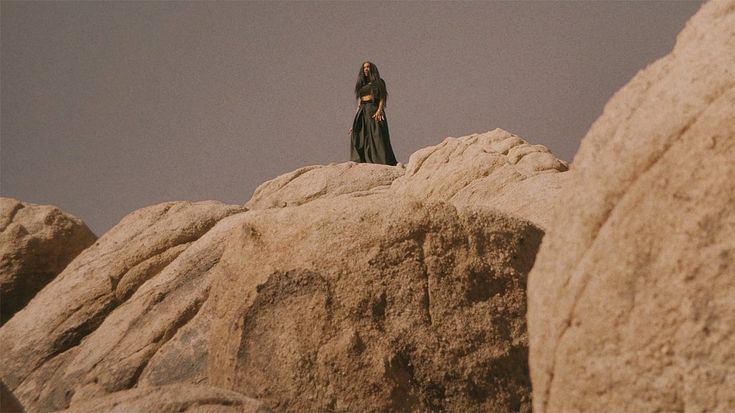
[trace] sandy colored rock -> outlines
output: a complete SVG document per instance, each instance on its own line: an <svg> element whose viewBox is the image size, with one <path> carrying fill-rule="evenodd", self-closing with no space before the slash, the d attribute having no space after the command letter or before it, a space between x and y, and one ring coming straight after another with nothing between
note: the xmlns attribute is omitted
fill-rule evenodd
<svg viewBox="0 0 735 413"><path fill-rule="evenodd" d="M208 341L211 322L211 312L208 307L212 303L208 300L203 303L202 307L192 319L180 328L172 338L157 350L150 359L140 375L138 382L138 386L152 386L179 383L208 384L207 368L208 350ZM222 253L222 247L229 237L224 236L217 243L217 252ZM226 229L220 233L227 236L226 227L236 227L233 221L232 226L228 223L217 229ZM207 283L211 281L209 271L206 275ZM156 317L156 313L150 312L149 317ZM209 289L209 283L205 286Z"/></svg>
<svg viewBox="0 0 735 413"><path fill-rule="evenodd" d="M300 205L317 199L333 197L344 194L382 188L387 189L391 182L404 173L404 167L364 163L347 162L336 164L307 166L279 176L262 184L257 188L252 197L245 205L250 209L263 209L268 208Z"/></svg>
<svg viewBox="0 0 735 413"><path fill-rule="evenodd" d="M560 173L568 170L568 164L558 159L544 146L530 144L515 134L499 129L488 132L457 138L446 138L441 144L421 149L411 155L405 174L392 183L391 190L397 193L410 195L418 198L447 201L459 207L480 205L492 207L529 219L544 228L549 224L556 206L565 202L565 187L567 173Z"/></svg>
<svg viewBox="0 0 735 413"><path fill-rule="evenodd" d="M0 374L15 394L32 410L56 410L135 387L149 387L176 384L210 384L209 372L210 328L217 316L209 296L213 271L225 247L240 238L239 231L254 211L213 202L193 203L158 204L132 213L74 261L17 319L0 330ZM389 185L405 172L405 167L348 163L302 168L263 184L247 205L255 209L284 209L292 211L318 203L317 223L326 218L323 214L351 216L353 206L374 200L398 199L419 205L423 201L406 198L426 196L420 192L408 195L396 191ZM512 318L512 332L485 331L477 326L477 339L457 333L463 340L449 351L459 354L483 340L497 340L499 347L482 356L481 367L458 371L463 383L446 391L442 383L437 389L449 392L452 406L528 406L528 376L524 362L510 370L509 363L525 359L526 344L520 302L513 302L491 317L498 319L507 312ZM426 373L421 389L424 399L411 404L417 406L432 406L445 403L442 395L431 389L438 373ZM512 283L512 297L522 296L525 268L499 277L502 283ZM509 372L495 384L482 383L481 373L491 377L489 363ZM310 206L300 215L304 222L297 223L319 233L321 224L314 224ZM518 228L533 232L529 248L536 249L541 231L524 221ZM468 381L480 382L477 401L467 401ZM401 220L412 221L413 208L405 208L392 218L398 227ZM506 145L532 152L537 151L516 137ZM388 346L390 357L401 357L404 350ZM343 387L340 392L342 410L349 397ZM440 345L435 336L423 354ZM478 316L471 322L481 326L488 320ZM272 222L276 233L283 224L289 220ZM373 383L379 383L386 377L373 375ZM383 363L372 360L360 363L373 366ZM369 289L352 294L372 294ZM453 175L444 174L444 183ZM452 332L444 332L442 337L450 337ZM487 400L487 392L497 395ZM505 217L510 222L523 222Z"/></svg>
<svg viewBox="0 0 735 413"><path fill-rule="evenodd" d="M687 24L670 54L646 68L614 96L587 135L574 162L573 192L568 208L551 227L529 279L529 308L530 360L536 412L640 411L735 412L735 191L735 0L709 1Z"/></svg>
<svg viewBox="0 0 735 413"><path fill-rule="evenodd" d="M10 198L0 198L0 327L22 308L47 284L55 277L83 250L95 242L96 237L81 220L52 206L27 203Z"/></svg>
<svg viewBox="0 0 735 413"><path fill-rule="evenodd" d="M573 181L574 170L561 173L545 173L532 176L508 186L495 195L484 204L509 214L524 218L545 229L550 228L561 211L566 211Z"/></svg>
<svg viewBox="0 0 735 413"><path fill-rule="evenodd" d="M533 145L516 135L501 129L456 138L449 137L439 144L424 148L412 154L406 167L347 162L338 164L308 166L280 176L260 185L249 202L245 204L250 210L300 205L318 199L330 198L349 193L368 194L388 191L421 199L448 201L459 207L468 206L489 206L531 221L544 228L550 225L557 207L566 203L566 184L570 180L567 163L557 158L544 145Z"/></svg>
<svg viewBox="0 0 735 413"><path fill-rule="evenodd" d="M157 412L225 413L266 413L270 411L256 400L244 396L235 392L209 386L202 386L186 384L176 384L165 386L136 388L115 393L74 405L62 413L86 413L90 412L107 413Z"/></svg>
<svg viewBox="0 0 735 413"><path fill-rule="evenodd" d="M176 337L180 329L195 317L208 296L209 286L208 271L219 259L224 246L223 235L227 230L215 230L215 225L230 215L244 211L244 207L224 205L218 202L174 202L157 205L133 212L81 254L27 306L0 329L0 372L2 379L30 411L47 411L67 408L72 399L81 401L132 387L146 368L154 369L156 365L148 365L157 350ZM182 376L181 372L174 369L170 374Z"/></svg>
<svg viewBox="0 0 735 413"><path fill-rule="evenodd" d="M254 211L243 214L238 229L217 267L211 302L215 305L210 343L209 384L232 389L259 400L277 411L517 411L530 409L525 326L525 275L531 266L543 232L530 223L487 209L457 209L449 203L420 200L391 193L343 195L298 206Z"/></svg>

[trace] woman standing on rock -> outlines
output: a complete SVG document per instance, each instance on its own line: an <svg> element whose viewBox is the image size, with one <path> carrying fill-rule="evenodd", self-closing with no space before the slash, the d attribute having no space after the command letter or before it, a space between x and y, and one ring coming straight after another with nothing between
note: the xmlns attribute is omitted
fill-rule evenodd
<svg viewBox="0 0 735 413"><path fill-rule="evenodd" d="M388 126L384 111L388 95L385 83L381 78L377 68L372 62L364 62L359 71L355 88L355 95L358 101L358 106L351 131L351 161L396 165L397 162L390 143Z"/></svg>

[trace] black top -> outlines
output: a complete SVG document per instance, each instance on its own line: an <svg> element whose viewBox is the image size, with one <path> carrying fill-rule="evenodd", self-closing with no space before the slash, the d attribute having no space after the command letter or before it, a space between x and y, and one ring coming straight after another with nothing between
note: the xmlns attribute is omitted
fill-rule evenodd
<svg viewBox="0 0 735 413"><path fill-rule="evenodd" d="M376 95L372 92L375 90L375 92L377 88L371 83L369 83L364 85L360 88L359 93L360 97L371 95L375 96Z"/></svg>
<svg viewBox="0 0 735 413"><path fill-rule="evenodd" d="M359 89L359 96L361 97L371 95L373 96L375 100L380 100L381 96L380 89L377 84L372 83L368 83L364 85ZM384 82L381 78L379 81Z"/></svg>

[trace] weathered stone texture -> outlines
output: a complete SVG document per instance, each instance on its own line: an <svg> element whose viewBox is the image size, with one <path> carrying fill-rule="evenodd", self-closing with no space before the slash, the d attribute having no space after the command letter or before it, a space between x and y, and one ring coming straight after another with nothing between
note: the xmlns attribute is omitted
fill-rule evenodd
<svg viewBox="0 0 735 413"><path fill-rule="evenodd" d="M216 202L171 202L142 209L132 213L81 254L24 309L0 329L0 372L1 378L30 411L47 411L67 408L72 400L81 401L134 386L146 367L151 371L156 368L148 362L158 349L174 338L181 327L196 316L209 291L208 270L217 262L224 247L222 234L228 230L213 230L214 225L229 215L244 211L243 207L226 205ZM170 374L182 374L175 368Z"/></svg>
<svg viewBox="0 0 735 413"><path fill-rule="evenodd" d="M670 54L646 68L613 97L584 140L574 164L569 206L551 226L529 280L529 308L530 360L536 412L635 411L729 412L735 409L735 151L735 0L710 1L689 21Z"/></svg>
<svg viewBox="0 0 735 413"><path fill-rule="evenodd" d="M437 410L460 411L511 411L530 408L525 329L525 275L532 263L543 232L532 224L488 209L457 209L450 204L389 193L344 195L299 206L248 212L215 270L213 326L210 338L209 380L212 384L237 391L260 400L278 411L414 411Z"/></svg>
<svg viewBox="0 0 735 413"><path fill-rule="evenodd" d="M153 412L222 413L267 413L271 411L258 402L235 392L208 386L202 386L187 384L175 384L166 386L137 388L118 392L81 403L63 411L63 413L86 413L90 412L109 413Z"/></svg>
<svg viewBox="0 0 735 413"><path fill-rule="evenodd" d="M26 203L10 198L0 198L0 326L26 305L39 291L55 277L83 250L95 242L96 237L81 220L52 206Z"/></svg>

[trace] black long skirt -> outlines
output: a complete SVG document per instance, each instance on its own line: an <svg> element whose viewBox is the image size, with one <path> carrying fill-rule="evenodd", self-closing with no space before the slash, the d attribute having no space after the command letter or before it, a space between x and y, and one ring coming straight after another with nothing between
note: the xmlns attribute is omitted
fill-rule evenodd
<svg viewBox="0 0 735 413"><path fill-rule="evenodd" d="M351 138L351 156L350 160L356 162L384 164L389 165L396 165L397 163L390 141L387 118L383 112L383 121L377 121L372 118L377 109L377 105L373 101L361 103L353 122Z"/></svg>

